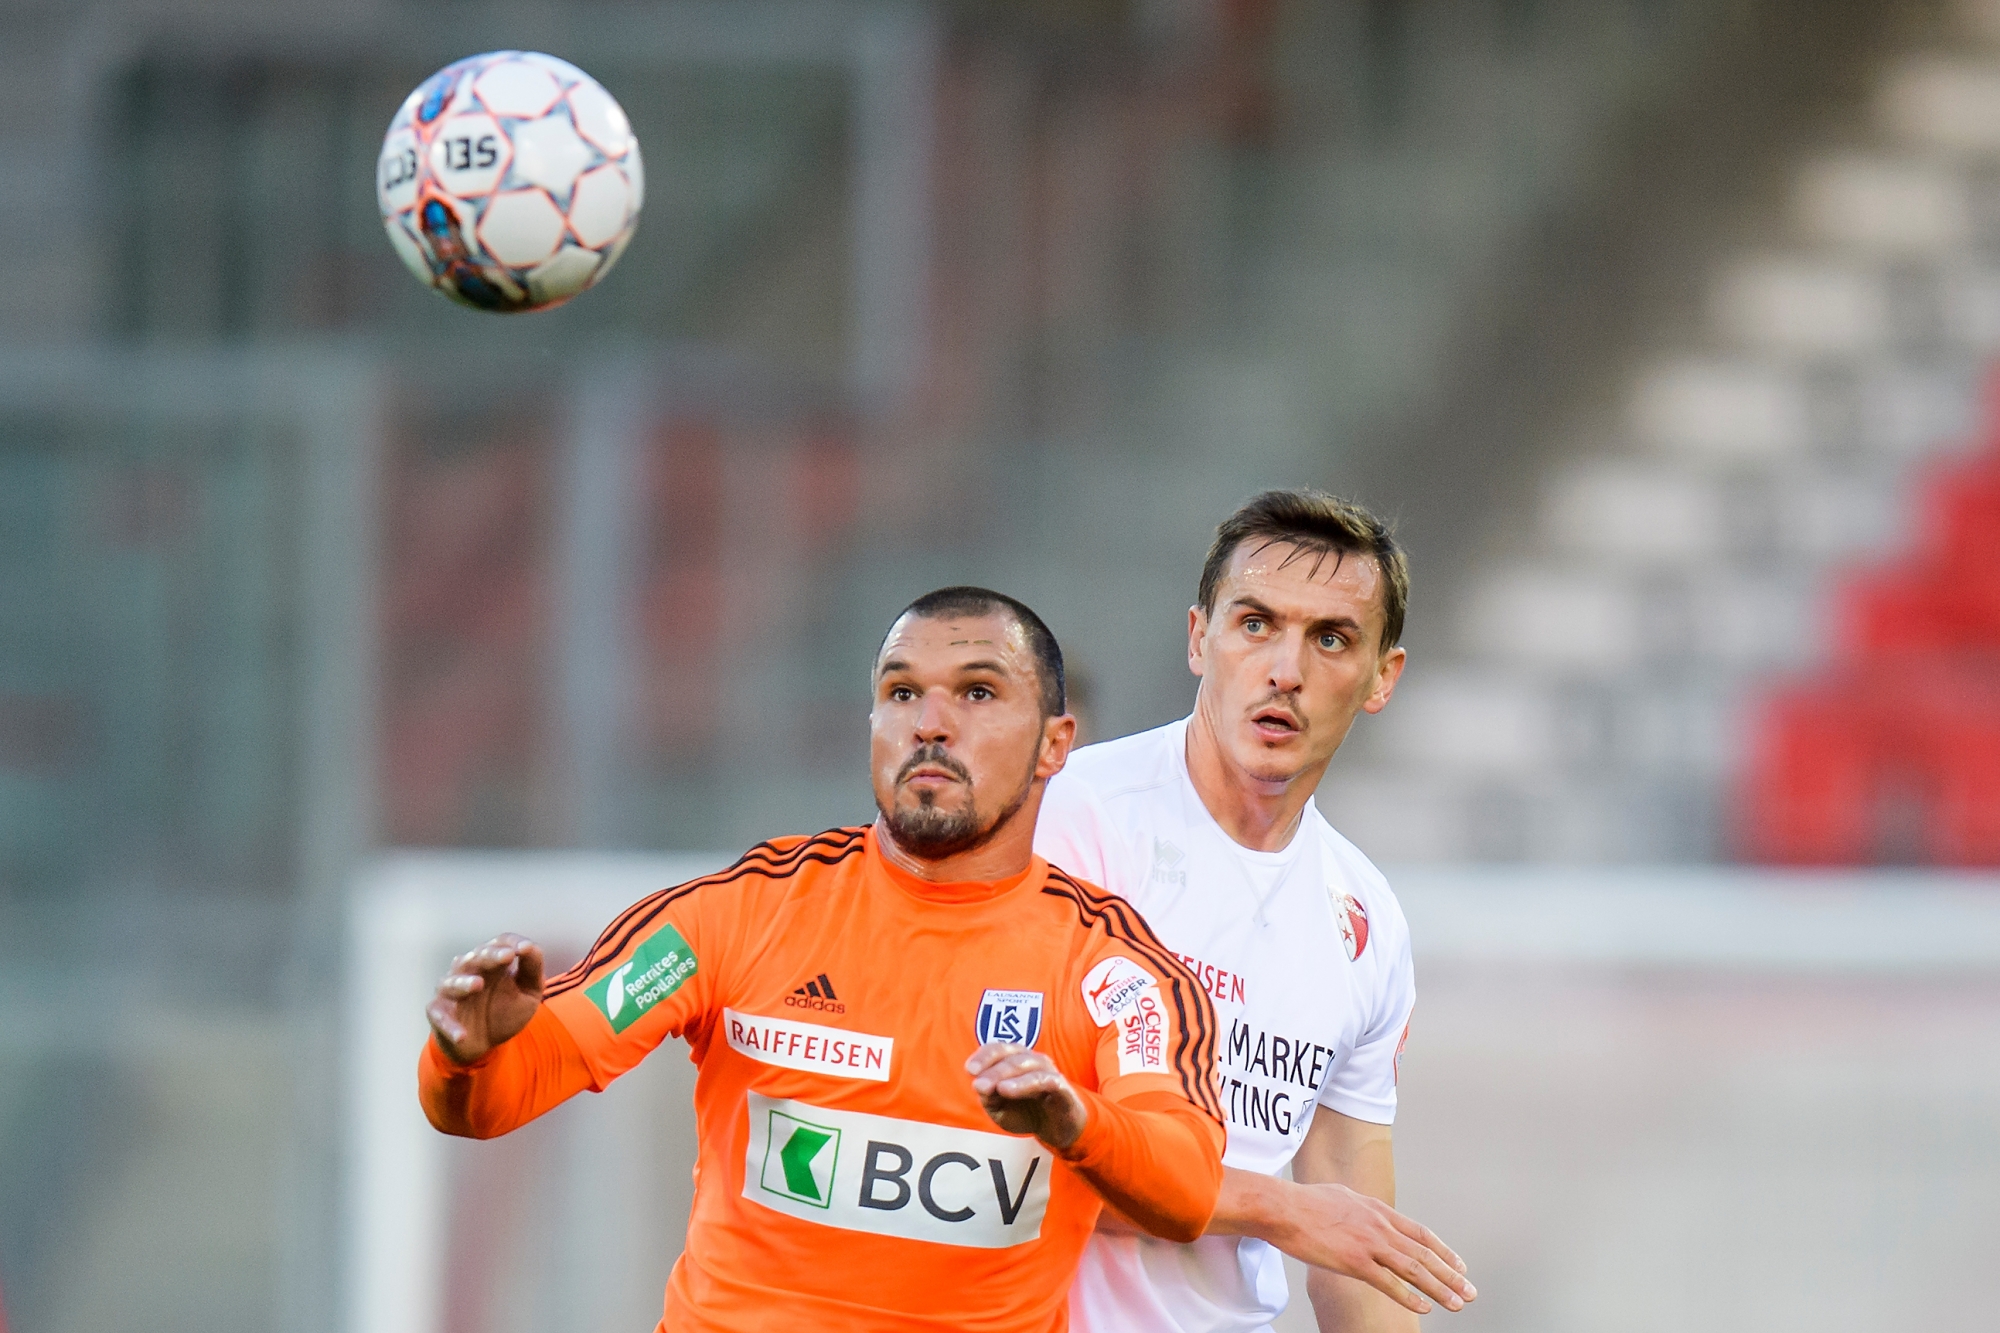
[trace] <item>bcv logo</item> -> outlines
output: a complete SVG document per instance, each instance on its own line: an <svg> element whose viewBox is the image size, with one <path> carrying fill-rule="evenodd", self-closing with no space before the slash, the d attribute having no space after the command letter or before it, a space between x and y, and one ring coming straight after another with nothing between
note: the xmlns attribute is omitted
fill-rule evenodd
<svg viewBox="0 0 2000 1333"><path fill-rule="evenodd" d="M747 1093L750 1130L743 1195L755 1203L798 1219L848 1230L979 1248L1006 1248L1036 1239L1047 1207L1053 1158L1036 1140L819 1107Z"/></svg>

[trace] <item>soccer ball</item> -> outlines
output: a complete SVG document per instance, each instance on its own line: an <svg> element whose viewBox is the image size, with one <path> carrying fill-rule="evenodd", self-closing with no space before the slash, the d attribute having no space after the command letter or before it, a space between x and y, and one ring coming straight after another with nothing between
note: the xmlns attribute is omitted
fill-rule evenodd
<svg viewBox="0 0 2000 1333"><path fill-rule="evenodd" d="M621 107L596 81L573 65L545 54L507 50L473 56L448 65L411 92L391 121L378 164L377 191L382 220L393 247L420 281L465 305L498 313L553 308L596 283L615 263L635 229L644 192L640 150Z"/></svg>

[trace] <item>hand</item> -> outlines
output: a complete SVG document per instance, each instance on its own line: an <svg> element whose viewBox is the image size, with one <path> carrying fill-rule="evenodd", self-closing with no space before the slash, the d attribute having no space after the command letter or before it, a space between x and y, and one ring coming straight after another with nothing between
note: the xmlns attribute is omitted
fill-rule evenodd
<svg viewBox="0 0 2000 1333"><path fill-rule="evenodd" d="M973 1080L973 1088L990 1118L1004 1131L1031 1135L1058 1151L1069 1148L1081 1134L1089 1118L1086 1104L1046 1055L1011 1043L993 1042L981 1046L965 1065Z"/></svg>
<svg viewBox="0 0 2000 1333"><path fill-rule="evenodd" d="M1304 1263L1363 1281L1419 1315L1431 1312L1431 1300L1455 1312L1477 1297L1476 1287L1466 1278L1464 1261L1427 1228L1375 1198L1335 1183L1291 1184L1285 1187L1281 1223L1265 1229L1263 1238Z"/></svg>
<svg viewBox="0 0 2000 1333"><path fill-rule="evenodd" d="M452 968L441 981L425 1013L442 1049L455 1063L466 1064L477 1060L524 1029L540 1005L544 975L543 952L537 944L519 935L506 933L453 960Z"/></svg>

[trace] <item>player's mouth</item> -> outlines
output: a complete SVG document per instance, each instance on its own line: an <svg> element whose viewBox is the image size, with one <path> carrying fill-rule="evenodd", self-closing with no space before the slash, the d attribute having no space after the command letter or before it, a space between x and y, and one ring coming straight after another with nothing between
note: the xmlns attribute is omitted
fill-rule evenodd
<svg viewBox="0 0 2000 1333"><path fill-rule="evenodd" d="M897 785L935 788L955 783L971 784L971 774L964 766L944 752L940 746L929 745L920 748L907 759L897 775Z"/></svg>
<svg viewBox="0 0 2000 1333"><path fill-rule="evenodd" d="M1296 715L1285 709L1267 706L1253 713L1250 720L1254 731L1265 741L1275 743L1287 740L1303 732L1304 728L1302 721Z"/></svg>

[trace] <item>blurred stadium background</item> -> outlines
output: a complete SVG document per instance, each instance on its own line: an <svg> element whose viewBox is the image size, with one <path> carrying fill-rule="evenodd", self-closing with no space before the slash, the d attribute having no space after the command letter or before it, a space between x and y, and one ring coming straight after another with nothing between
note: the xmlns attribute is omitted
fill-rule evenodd
<svg viewBox="0 0 2000 1333"><path fill-rule="evenodd" d="M1358 732L1319 794L1328 816L1406 886L1424 982L1400 1128L1406 1205L1469 1255L1484 1298L1450 1326L1478 1330L1992 1328L1984 1266L2000 1232L2000 4L1984 0L971 0L932 4L354 2L0 4L0 552L0 1298L12 1331L353 1329L363 1226L357 893L423 895L568 865L601 886L667 862L536 855L729 853L762 836L865 818L862 679L884 619L917 591L961 579L1010 589L1044 612L1089 682L1085 722L1101 738L1169 720L1188 704L1180 628L1208 531L1264 484L1321 483L1394 513L1415 556L1411 670L1392 710ZM451 57L504 45L547 49L589 68L630 111L649 162L646 220L614 276L566 309L514 321L459 312L412 283L383 239L369 190L379 136L406 90ZM687 1193L672 1060L635 1086L491 1149L544 1189L530 1208L466 1184L462 1145L443 1145L442 1330L649 1327ZM604 1143L652 1144L656 1169L622 1177ZM414 935L418 979L450 945Z"/></svg>

